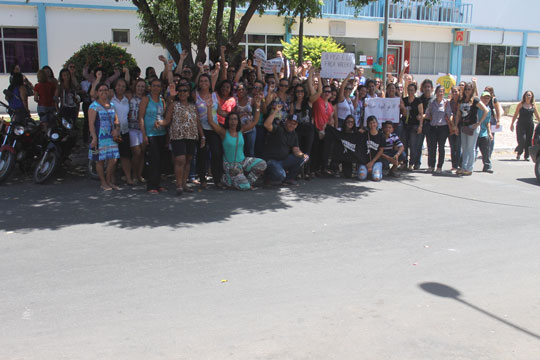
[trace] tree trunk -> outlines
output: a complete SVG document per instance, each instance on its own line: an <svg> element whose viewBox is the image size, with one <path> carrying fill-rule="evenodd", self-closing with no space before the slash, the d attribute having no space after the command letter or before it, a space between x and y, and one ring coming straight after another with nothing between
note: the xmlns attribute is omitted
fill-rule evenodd
<svg viewBox="0 0 540 360"><path fill-rule="evenodd" d="M225 5L225 1L223 0L217 0L217 4L216 25L215 32L216 44L216 48L219 52L220 47L223 43L223 14Z"/></svg>
<svg viewBox="0 0 540 360"><path fill-rule="evenodd" d="M303 62L303 44L304 24L304 16L303 11L300 15L299 33L298 52L298 66L301 66Z"/></svg>
<svg viewBox="0 0 540 360"><path fill-rule="evenodd" d="M230 3L230 13L228 27L228 37L229 39L233 36L234 32L235 19L236 15L236 4L237 4L236 0L231 0Z"/></svg>
<svg viewBox="0 0 540 360"><path fill-rule="evenodd" d="M242 40L246 30L247 26L258 7L260 6L263 1L261 0L254 0L249 3L249 7L241 18L238 27L235 32L233 36L229 38L227 45L228 50L236 48L241 40Z"/></svg>
<svg viewBox="0 0 540 360"><path fill-rule="evenodd" d="M209 19L210 19L213 2L213 0L205 0L203 7L203 14L201 24L201 33L197 45L197 55L194 63L200 63L198 62L204 63L206 60L206 54L205 52L207 44L207 32L202 29L208 29ZM187 27L189 27L189 23Z"/></svg>
<svg viewBox="0 0 540 360"><path fill-rule="evenodd" d="M191 37L190 30L189 26L180 26L180 42L183 49L188 49L188 57L185 62L189 65L194 63L192 56L191 49ZM189 24L190 0L175 0L179 22L181 24ZM179 59L174 58L173 55L174 60L178 63Z"/></svg>

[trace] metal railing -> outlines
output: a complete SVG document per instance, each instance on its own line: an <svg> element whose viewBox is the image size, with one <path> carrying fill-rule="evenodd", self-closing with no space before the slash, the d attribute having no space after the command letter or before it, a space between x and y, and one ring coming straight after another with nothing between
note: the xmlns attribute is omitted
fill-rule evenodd
<svg viewBox="0 0 540 360"><path fill-rule="evenodd" d="M389 18L395 21L430 22L457 24L471 24L473 4L457 4L455 0L443 0L431 6L426 6L424 0L403 0L396 2L389 0ZM348 5L346 1L342 0L330 0L323 3L322 8L322 13L324 17L357 18L365 18L384 19L384 0L378 0L370 2L369 4L358 10ZM270 11L275 9L269 8Z"/></svg>

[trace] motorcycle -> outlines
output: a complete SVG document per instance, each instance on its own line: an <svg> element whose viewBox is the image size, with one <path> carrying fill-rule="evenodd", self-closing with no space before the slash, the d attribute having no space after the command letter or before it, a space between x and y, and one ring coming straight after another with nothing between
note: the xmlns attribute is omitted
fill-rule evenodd
<svg viewBox="0 0 540 360"><path fill-rule="evenodd" d="M22 170L25 171L30 168L34 160L42 154L43 150L44 136L38 124L30 116L17 117L14 110L8 105L0 101L0 105L6 108L9 116L9 120L4 120L3 129L3 139L0 148L0 183L4 182L10 175L13 169L14 165L18 162Z"/></svg>
<svg viewBox="0 0 540 360"><path fill-rule="evenodd" d="M76 142L76 137L73 130L74 125L72 120L64 118L60 120L56 114L50 114L55 121L56 125L49 129L47 133L48 139L48 143L37 165L34 170L33 178L35 183L40 184L48 180L55 172L59 165L69 158L69 156Z"/></svg>

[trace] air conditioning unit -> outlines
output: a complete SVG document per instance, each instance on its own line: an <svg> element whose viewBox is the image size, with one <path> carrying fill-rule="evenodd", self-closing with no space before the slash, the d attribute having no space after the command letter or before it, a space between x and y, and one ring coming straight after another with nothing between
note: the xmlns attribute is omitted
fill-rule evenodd
<svg viewBox="0 0 540 360"><path fill-rule="evenodd" d="M346 36L346 23L343 21L330 21L329 24L329 34L332 36L337 36L339 37Z"/></svg>

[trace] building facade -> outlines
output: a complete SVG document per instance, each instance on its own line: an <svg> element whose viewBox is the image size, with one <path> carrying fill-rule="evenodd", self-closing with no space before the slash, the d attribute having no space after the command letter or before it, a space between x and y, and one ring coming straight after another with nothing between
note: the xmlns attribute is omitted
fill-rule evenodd
<svg viewBox="0 0 540 360"><path fill-rule="evenodd" d="M426 7L423 1L404 0L390 5L389 54L394 64L391 68L396 73L406 59L410 64L409 71L419 80L426 78L435 80L441 74L451 73L461 80L469 81L475 76L481 88L487 85L493 86L500 100L518 100L527 88L540 95L540 85L535 79L540 73L540 28L534 16L540 9L540 2L493 0L441 0L433 7ZM58 72L66 60L85 43L96 41L112 41L122 46L135 57L141 68L158 65L157 57L166 52L162 47L142 43L137 36L139 30L136 9L129 1L119 2L112 0L62 0L36 1L16 0L10 1L0 0L0 87L4 90L8 85L10 68L16 60L31 81L35 81L35 74L40 67L48 65ZM380 57L383 53L383 18L384 0L376 0L356 13L341 0L324 1L323 17L304 25L305 36L331 36L344 45L347 52L355 53L358 61L361 56ZM270 9L262 16L255 15L249 25L241 45L247 57L258 47L264 48L270 58L282 47L281 40L286 41L298 33L298 23L290 24Z"/></svg>

